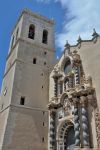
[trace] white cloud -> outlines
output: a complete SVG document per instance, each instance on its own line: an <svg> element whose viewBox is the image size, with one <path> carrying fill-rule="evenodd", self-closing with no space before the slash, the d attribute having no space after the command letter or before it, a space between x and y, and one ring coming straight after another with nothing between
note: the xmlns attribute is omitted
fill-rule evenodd
<svg viewBox="0 0 100 150"><path fill-rule="evenodd" d="M82 39L87 39L92 38L91 36L93 28L95 28L98 33L100 33L100 20L99 22L100 16L100 0L50 0L56 2L60 2L62 7L65 11L65 19L63 23L63 27L62 32L56 35L56 42L57 46L62 47L60 48L64 47L64 45L67 39L70 42L68 43L74 44L76 41L79 35L80 35ZM40 0L46 2L49 0ZM72 18L74 19L70 19L70 18L74 17ZM68 19L69 18L69 21Z"/></svg>
<svg viewBox="0 0 100 150"><path fill-rule="evenodd" d="M57 35L57 41L56 39L57 44L59 44L58 46L62 48L64 45L66 40L69 40L70 43L75 43L79 35L79 33L82 38L83 39L87 39L91 38L91 36L93 28L96 28L97 32L99 32L100 34L100 20L99 22L100 14L100 10L99 5L100 7L100 1L98 0L55 0L60 2L63 8L67 8L67 6L69 10L69 14L68 15L66 10L64 25L63 28L64 29L63 32ZM74 16L76 17L72 20L68 22L67 19L67 15Z"/></svg>

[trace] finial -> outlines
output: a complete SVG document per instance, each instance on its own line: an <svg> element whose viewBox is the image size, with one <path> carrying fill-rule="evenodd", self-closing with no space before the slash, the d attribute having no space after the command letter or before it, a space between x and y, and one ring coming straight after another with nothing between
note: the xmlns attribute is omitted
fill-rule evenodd
<svg viewBox="0 0 100 150"><path fill-rule="evenodd" d="M96 32L95 28L93 28L93 35L92 33L93 38L99 37L97 36L100 35Z"/></svg>
<svg viewBox="0 0 100 150"><path fill-rule="evenodd" d="M70 48L70 43L69 45L68 40L66 40L65 48Z"/></svg>
<svg viewBox="0 0 100 150"><path fill-rule="evenodd" d="M79 43L83 42L82 41L82 40L80 36L80 34L77 41Z"/></svg>

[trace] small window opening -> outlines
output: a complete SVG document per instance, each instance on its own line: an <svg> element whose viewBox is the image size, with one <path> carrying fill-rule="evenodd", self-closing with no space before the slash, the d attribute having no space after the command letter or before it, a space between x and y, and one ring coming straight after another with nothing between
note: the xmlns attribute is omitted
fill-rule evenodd
<svg viewBox="0 0 100 150"><path fill-rule="evenodd" d="M11 48L12 48L14 44L14 39L16 38L14 36L12 37Z"/></svg>
<svg viewBox="0 0 100 150"><path fill-rule="evenodd" d="M43 121L43 125L44 127L44 123Z"/></svg>
<svg viewBox="0 0 100 150"><path fill-rule="evenodd" d="M18 39L19 27L16 32L16 41Z"/></svg>
<svg viewBox="0 0 100 150"><path fill-rule="evenodd" d="M48 40L48 31L47 30L43 30L43 34L42 43L47 44Z"/></svg>
<svg viewBox="0 0 100 150"><path fill-rule="evenodd" d="M42 142L44 142L44 137L42 137Z"/></svg>
<svg viewBox="0 0 100 150"><path fill-rule="evenodd" d="M47 53L48 52L44 52L45 56Z"/></svg>
<svg viewBox="0 0 100 150"><path fill-rule="evenodd" d="M33 64L36 64L36 58L33 58Z"/></svg>
<svg viewBox="0 0 100 150"><path fill-rule="evenodd" d="M1 109L2 110L4 105L5 104L2 104Z"/></svg>
<svg viewBox="0 0 100 150"><path fill-rule="evenodd" d="M41 76L43 76L43 73L41 73Z"/></svg>
<svg viewBox="0 0 100 150"><path fill-rule="evenodd" d="M44 110L43 112L43 116L45 114Z"/></svg>
<svg viewBox="0 0 100 150"><path fill-rule="evenodd" d="M44 65L46 65L46 62L44 62Z"/></svg>
<svg viewBox="0 0 100 150"><path fill-rule="evenodd" d="M33 39L34 39L35 35L35 27L32 23L29 28L28 38Z"/></svg>
<svg viewBox="0 0 100 150"><path fill-rule="evenodd" d="M25 103L25 97L21 97L20 101L20 105L24 105Z"/></svg>
<svg viewBox="0 0 100 150"><path fill-rule="evenodd" d="M42 88L43 90L43 85Z"/></svg>

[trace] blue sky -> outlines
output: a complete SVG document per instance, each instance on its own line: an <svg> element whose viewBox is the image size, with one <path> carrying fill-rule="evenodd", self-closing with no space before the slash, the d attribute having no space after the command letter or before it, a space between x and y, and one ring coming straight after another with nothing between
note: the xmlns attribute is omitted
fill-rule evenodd
<svg viewBox="0 0 100 150"><path fill-rule="evenodd" d="M87 39L91 38L91 36L93 28L96 28L97 33L100 33L100 6L100 0L1 0L0 7L0 88L1 86L2 79L3 77L5 64L10 40L11 32L19 16L21 11L25 8L27 8L33 11L41 14L51 19L52 18L54 19L56 23L55 27L55 31L56 53L57 56L60 56L63 49L64 45L66 42L66 40L69 40L69 43L73 44L77 42L76 41L79 35L79 33L82 38L83 39Z"/></svg>

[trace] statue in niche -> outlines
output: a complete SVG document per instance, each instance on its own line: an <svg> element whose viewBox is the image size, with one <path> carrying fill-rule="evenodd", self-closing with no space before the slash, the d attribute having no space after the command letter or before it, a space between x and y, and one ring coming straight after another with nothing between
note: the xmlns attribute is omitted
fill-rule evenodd
<svg viewBox="0 0 100 150"><path fill-rule="evenodd" d="M64 87L65 91L69 88L69 80L67 78L64 83Z"/></svg>
<svg viewBox="0 0 100 150"><path fill-rule="evenodd" d="M92 78L89 76L84 77L86 76L82 77L84 78L84 85L85 89L91 87L92 87Z"/></svg>
<svg viewBox="0 0 100 150"><path fill-rule="evenodd" d="M63 109L60 109L58 115L59 120L60 119L64 117L64 113Z"/></svg>
<svg viewBox="0 0 100 150"><path fill-rule="evenodd" d="M66 96L64 99L63 106L65 114L65 115L69 115L70 113L71 108L71 104Z"/></svg>

